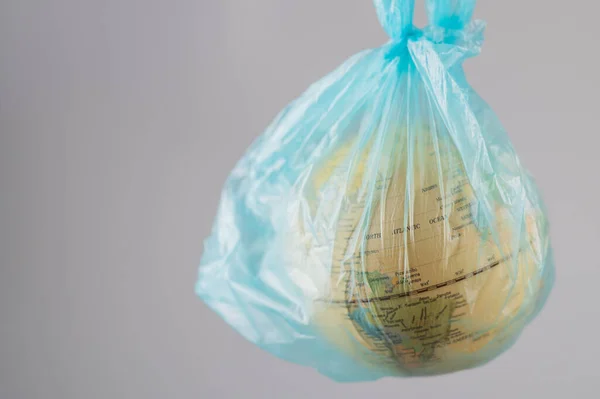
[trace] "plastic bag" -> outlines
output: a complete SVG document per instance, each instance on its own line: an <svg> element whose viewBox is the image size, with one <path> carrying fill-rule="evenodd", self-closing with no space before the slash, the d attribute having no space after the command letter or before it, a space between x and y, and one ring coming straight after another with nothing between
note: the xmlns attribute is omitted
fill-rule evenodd
<svg viewBox="0 0 600 399"><path fill-rule="evenodd" d="M470 21L476 0L427 0L430 25L420 30L412 25L414 0L375 0L377 15L391 39L385 46L355 55L285 108L236 166L227 181L211 236L206 240L196 288L197 294L216 312L247 339L279 357L314 368L337 381L363 381L389 376L417 376L442 374L475 367L488 362L511 346L524 328L541 309L553 284L553 262L544 207L531 178L521 165L503 128L490 108L468 85L461 66L464 60L479 53L485 24Z"/></svg>

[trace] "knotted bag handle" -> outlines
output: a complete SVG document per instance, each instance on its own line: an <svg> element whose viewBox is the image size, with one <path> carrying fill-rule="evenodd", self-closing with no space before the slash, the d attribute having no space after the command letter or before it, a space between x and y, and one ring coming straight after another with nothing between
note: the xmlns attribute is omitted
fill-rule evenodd
<svg viewBox="0 0 600 399"><path fill-rule="evenodd" d="M374 0L374 4L380 21L385 30L392 39L398 40L414 31L413 19L415 0ZM475 8L476 0L426 0L426 6L428 18L431 25L449 29L458 30L462 29L468 24L472 17Z"/></svg>

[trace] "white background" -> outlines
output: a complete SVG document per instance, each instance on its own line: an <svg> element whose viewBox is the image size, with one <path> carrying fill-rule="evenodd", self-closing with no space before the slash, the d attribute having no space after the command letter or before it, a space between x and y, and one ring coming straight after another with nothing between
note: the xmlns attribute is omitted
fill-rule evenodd
<svg viewBox="0 0 600 399"><path fill-rule="evenodd" d="M469 81L492 106L507 129L524 164L536 178L549 208L557 267L557 283L544 311L509 352L483 368L443 377L409 380L389 379L367 384L339 385L311 370L278 360L245 341L193 295L203 238L209 233L224 180L246 148L280 110L308 86L360 50L381 45L387 40L369 0L54 0L2 0L0 12L0 397L9 399L178 398L482 398L593 397L600 386L598 284L600 277L598 211L600 158L598 154L598 46L600 9L592 1L480 1L475 15L489 22L483 54L466 64ZM419 2L417 21L423 22L423 2Z"/></svg>

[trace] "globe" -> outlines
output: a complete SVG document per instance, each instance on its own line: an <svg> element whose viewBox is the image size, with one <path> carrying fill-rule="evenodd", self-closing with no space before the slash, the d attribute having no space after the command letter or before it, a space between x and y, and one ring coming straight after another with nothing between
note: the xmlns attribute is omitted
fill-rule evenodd
<svg viewBox="0 0 600 399"><path fill-rule="evenodd" d="M288 210L292 220L288 237L293 244L290 248L290 274L303 291L314 322L323 338L358 363L396 375L432 375L452 372L481 365L496 357L514 342L535 311L538 297L543 290L542 278L546 224L543 212L524 196L518 201L508 201L501 196L493 179L474 188L460 153L446 133L427 127L416 129L396 129L368 138L356 136L334 146L303 179L297 190L302 200ZM527 181L513 181L512 186L531 183Z"/></svg>

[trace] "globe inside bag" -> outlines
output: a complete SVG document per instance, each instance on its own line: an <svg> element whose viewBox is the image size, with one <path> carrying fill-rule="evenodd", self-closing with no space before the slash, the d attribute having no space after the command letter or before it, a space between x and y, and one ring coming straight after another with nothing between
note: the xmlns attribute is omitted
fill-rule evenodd
<svg viewBox="0 0 600 399"><path fill-rule="evenodd" d="M508 349L542 308L553 284L553 262L545 209L533 180L521 165L504 130L490 108L468 85L461 66L464 59L479 53L484 25L479 21L470 22L475 0L427 0L430 25L420 30L412 25L413 0L374 0L378 16L391 39L385 46L358 54L309 89L283 111L240 160L226 182L212 233L206 241L195 292L216 312L247 339L283 359L313 367L337 381L363 381L389 376L418 376L448 373L483 365Z"/></svg>

